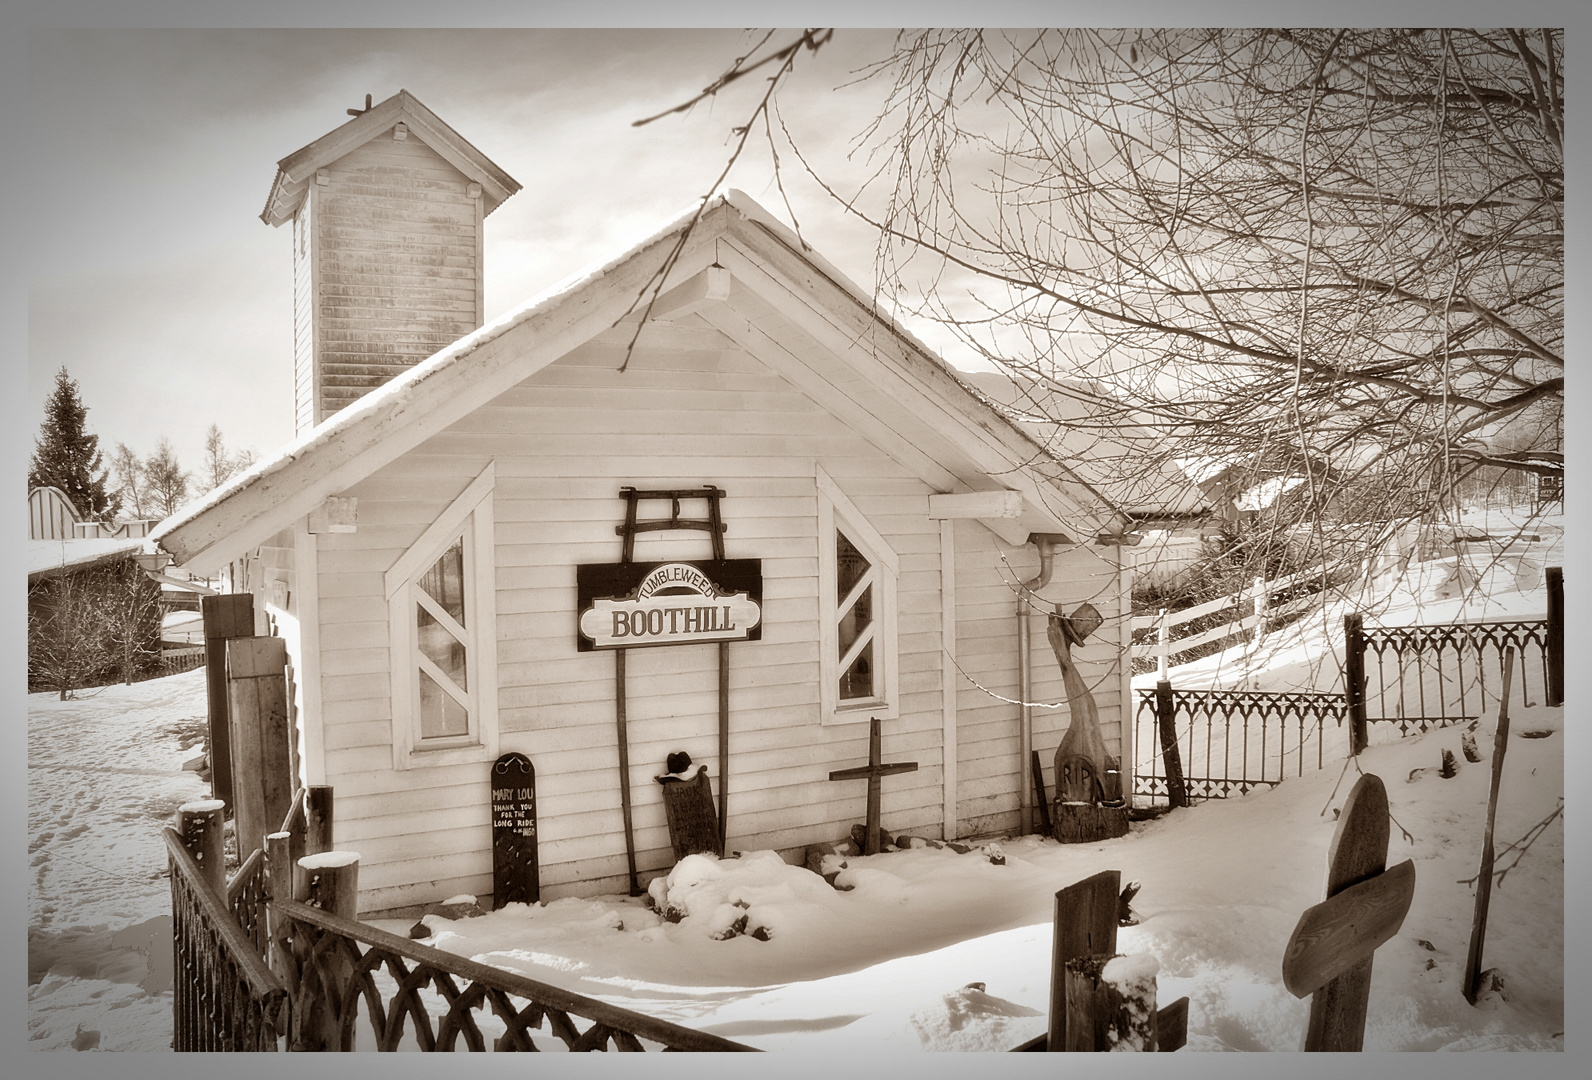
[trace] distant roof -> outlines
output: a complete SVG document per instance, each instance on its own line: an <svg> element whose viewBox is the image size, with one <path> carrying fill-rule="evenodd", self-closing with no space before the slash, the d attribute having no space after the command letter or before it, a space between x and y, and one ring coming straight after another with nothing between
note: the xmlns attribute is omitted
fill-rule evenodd
<svg viewBox="0 0 1592 1080"><path fill-rule="evenodd" d="M52 576L67 569L81 569L101 563L114 561L142 551L146 542L141 538L127 538L97 539L29 540L27 570L30 583L40 578Z"/></svg>
<svg viewBox="0 0 1592 1080"><path fill-rule="evenodd" d="M500 203L521 189L520 184L404 89L327 134L280 160L271 191L261 216L267 225L278 226L292 218L302 201L306 186L318 171L403 122L411 133L471 180L482 185L484 214L490 214Z"/></svg>

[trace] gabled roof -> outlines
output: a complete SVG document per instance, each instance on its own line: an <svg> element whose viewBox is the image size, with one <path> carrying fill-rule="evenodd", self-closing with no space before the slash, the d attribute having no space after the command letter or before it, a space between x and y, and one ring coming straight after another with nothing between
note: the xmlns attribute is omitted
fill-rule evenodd
<svg viewBox="0 0 1592 1080"><path fill-rule="evenodd" d="M472 181L481 184L484 214L490 214L501 202L521 189L521 185L406 90L402 90L327 134L280 160L271 191L261 216L264 222L275 227L291 219L302 201L305 189L318 169L326 167L361 146L391 130L400 121L419 139Z"/></svg>
<svg viewBox="0 0 1592 1080"><path fill-rule="evenodd" d="M990 524L1012 543L1033 533L1063 534L1080 540L1119 535L1129 526L1126 514L960 381L948 365L876 308L871 296L850 282L747 196L733 191L710 202L669 271L653 318L691 312L793 383L939 492L1015 490L1022 494L1022 517ZM452 344L339 412L233 480L165 520L151 536L181 565L207 572L249 549L409 450L605 331L638 318L636 300L665 268L691 213L587 274L572 277Z"/></svg>

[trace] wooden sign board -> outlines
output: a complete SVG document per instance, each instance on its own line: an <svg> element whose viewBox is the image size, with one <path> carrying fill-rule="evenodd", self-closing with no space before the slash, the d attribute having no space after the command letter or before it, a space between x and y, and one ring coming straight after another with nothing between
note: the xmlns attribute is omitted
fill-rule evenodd
<svg viewBox="0 0 1592 1080"><path fill-rule="evenodd" d="M577 565L577 650L584 651L761 639L762 585L761 559L687 561Z"/></svg>
<svg viewBox="0 0 1592 1080"><path fill-rule="evenodd" d="M539 870L537 858L537 820L534 766L524 754L508 752L493 764L490 777L493 842L493 908L498 909L510 902L534 903L539 901Z"/></svg>

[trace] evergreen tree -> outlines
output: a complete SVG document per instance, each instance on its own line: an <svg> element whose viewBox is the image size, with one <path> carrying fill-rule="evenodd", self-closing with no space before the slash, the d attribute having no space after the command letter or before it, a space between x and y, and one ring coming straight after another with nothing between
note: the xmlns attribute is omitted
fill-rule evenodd
<svg viewBox="0 0 1592 1080"><path fill-rule="evenodd" d="M106 491L107 472L102 466L102 455L98 448L98 436L89 434L85 425L87 410L81 400L76 382L70 378L64 365L55 377L55 387L46 403L45 418L37 437L29 471L29 487L54 486L66 494L84 520L111 520L119 508L120 499Z"/></svg>

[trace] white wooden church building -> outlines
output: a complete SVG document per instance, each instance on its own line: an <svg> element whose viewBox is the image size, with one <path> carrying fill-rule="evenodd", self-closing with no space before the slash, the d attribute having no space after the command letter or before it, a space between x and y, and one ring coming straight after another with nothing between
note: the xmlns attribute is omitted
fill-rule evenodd
<svg viewBox="0 0 1592 1080"><path fill-rule="evenodd" d="M263 219L293 226L298 438L244 474L161 524L153 540L181 566L255 593L259 628L286 639L302 783L334 788L336 847L360 852L361 910L371 913L493 888L489 771L498 755L517 750L535 764L542 897L624 890L628 871L616 728L621 662L634 856L644 879L673 864L657 777L675 750L706 766L726 811L729 849L778 849L797 862L805 845L840 841L863 815L865 787L827 774L867 762L869 717L882 718L885 761L917 761L918 770L884 780L885 829L944 839L1016 830L1031 800L1030 746L1048 762L1067 724L1064 702L1059 670L1045 641L1043 612L1089 600L1106 622L1077 654L1114 753L1129 763L1127 575L1122 553L1135 508L1118 508L1006 418L753 201L738 192L712 200L675 261L631 355L643 293L675 248L689 215L600 266L482 326L482 221L518 184L405 91L281 161ZM710 532L664 528L633 533L635 564L680 566L640 590L701 597L693 615L652 615L645 594L583 615L577 568L621 563L624 490L718 489L725 564L756 565L749 591L684 580L712 554ZM641 501L637 519L704 517L704 502ZM1018 625L1018 582L1039 578L1046 563L1029 634ZM727 653L728 755L720 756L720 648Z"/></svg>

